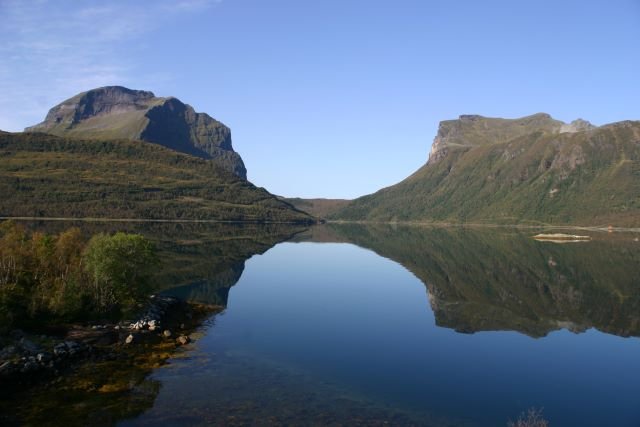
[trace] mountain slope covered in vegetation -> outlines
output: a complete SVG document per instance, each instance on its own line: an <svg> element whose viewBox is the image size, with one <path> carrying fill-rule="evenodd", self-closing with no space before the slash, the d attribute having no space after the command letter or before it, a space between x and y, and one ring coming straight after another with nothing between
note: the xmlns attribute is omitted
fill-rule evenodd
<svg viewBox="0 0 640 427"><path fill-rule="evenodd" d="M515 120L485 118L480 116L461 116L459 120L442 122L427 163L404 181L370 195L358 198L330 217L337 220L448 222L557 224L591 226L595 225L640 226L640 122L628 121L597 127L581 120L567 124L554 120L544 113Z"/></svg>
<svg viewBox="0 0 640 427"><path fill-rule="evenodd" d="M136 219L202 220L265 222L313 222L312 217L223 168L216 162L184 154L150 143L123 140L113 141L65 138L39 133L6 134L0 134L0 193L4 195L0 200L0 216L11 217L127 218Z"/></svg>

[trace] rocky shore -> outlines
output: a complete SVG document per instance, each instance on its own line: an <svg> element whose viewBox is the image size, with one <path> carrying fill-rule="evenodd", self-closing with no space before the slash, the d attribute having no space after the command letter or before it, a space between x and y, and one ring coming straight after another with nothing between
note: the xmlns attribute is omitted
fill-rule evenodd
<svg viewBox="0 0 640 427"><path fill-rule="evenodd" d="M198 325L203 317L215 311L214 307L207 307L188 303L175 298L163 296L151 296L138 315L132 320L110 323L87 325L73 325L62 328L58 333L42 335L13 330L6 336L0 338L0 383L5 391L9 389L6 385L17 387L26 387L48 380L54 380L84 363L109 360L128 359L132 354L158 343L172 344L177 347L188 344L192 339L190 334Z"/></svg>

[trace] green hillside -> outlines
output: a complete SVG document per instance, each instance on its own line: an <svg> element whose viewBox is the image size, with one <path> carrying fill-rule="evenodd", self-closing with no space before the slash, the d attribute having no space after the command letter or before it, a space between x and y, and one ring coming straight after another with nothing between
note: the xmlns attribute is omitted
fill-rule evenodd
<svg viewBox="0 0 640 427"><path fill-rule="evenodd" d="M221 167L213 161L182 154L155 144L138 141L103 141L62 138L40 133L6 134L0 134L0 213L0 216L40 217L167 219L266 222L312 222L313 218Z"/></svg>
<svg viewBox="0 0 640 427"><path fill-rule="evenodd" d="M540 114L517 120L487 119L477 116L462 116L460 120L442 123L429 160L423 167L402 182L356 200L330 217L337 220L503 223L531 223L538 224L640 226L640 122L627 121L596 128L579 121L566 125Z"/></svg>

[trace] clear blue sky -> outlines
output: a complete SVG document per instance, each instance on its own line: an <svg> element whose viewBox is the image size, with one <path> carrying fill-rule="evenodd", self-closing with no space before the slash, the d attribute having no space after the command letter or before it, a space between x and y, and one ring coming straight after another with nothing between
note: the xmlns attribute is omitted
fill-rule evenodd
<svg viewBox="0 0 640 427"><path fill-rule="evenodd" d="M461 1L237 0L77 1L73 0L23 1L0 0L0 129L16 131L40 121L51 106L79 92L108 84L153 91L157 96L175 96L231 126L235 148L245 160L250 180L274 193L288 196L353 198L402 180L424 163L439 121L468 113L514 118L542 111L566 122L581 116L597 125L625 119L640 119L640 0L584 1Z"/></svg>

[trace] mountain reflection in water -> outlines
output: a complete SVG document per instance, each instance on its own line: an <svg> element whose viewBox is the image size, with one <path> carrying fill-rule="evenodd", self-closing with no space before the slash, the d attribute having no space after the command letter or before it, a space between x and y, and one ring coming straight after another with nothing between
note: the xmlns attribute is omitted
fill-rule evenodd
<svg viewBox="0 0 640 427"><path fill-rule="evenodd" d="M560 328L581 332L592 327L604 332L621 336L640 336L640 244L630 235L614 236L592 233L594 241L561 245L532 239L532 232L525 230L400 227L384 226L332 225L329 230L321 231L324 240L347 241L371 250L404 266L425 284L437 324L464 333L497 330L512 330L534 337L541 337Z"/></svg>
<svg viewBox="0 0 640 427"><path fill-rule="evenodd" d="M616 384L623 391L609 398L599 393L610 378L619 378L639 350L633 342L591 332L578 337L563 332L538 341L527 337L541 338L560 328L577 333L593 328L610 335L640 337L640 245L633 236L592 233L591 242L560 245L531 239L532 231L503 228L477 229L379 225L329 224L308 229L282 226L231 226L192 224L81 225L86 234L123 229L143 234L156 242L162 263L156 275L157 291L201 303L229 307L220 317L212 316L201 329L195 345L169 353L168 368L148 367L135 370L114 363L110 368L86 369L54 388L16 396L23 419L35 423L45 419L73 420L94 425L155 425L160 422L181 425L240 424L269 419L285 424L334 423L442 425L502 425L538 401L560 425L578 420L585 425L599 425L595 416L567 409L566 395L575 394L574 409L590 399L592 411L618 409L616 421L623 426L633 416L635 381L632 375ZM357 248L344 246L280 245L263 258L249 260L284 241L295 243L346 243L370 250L394 264ZM116 376L129 386L112 393L99 392L100 382ZM468 334L484 331L514 331L520 334L493 333L466 337L450 330ZM73 405L64 404L57 389L72 397ZM425 293L406 268L425 286ZM562 386L547 387L563 378ZM363 275L362 265L372 268ZM481 351L483 359L470 355Z"/></svg>

